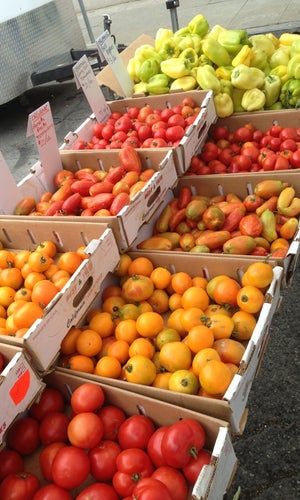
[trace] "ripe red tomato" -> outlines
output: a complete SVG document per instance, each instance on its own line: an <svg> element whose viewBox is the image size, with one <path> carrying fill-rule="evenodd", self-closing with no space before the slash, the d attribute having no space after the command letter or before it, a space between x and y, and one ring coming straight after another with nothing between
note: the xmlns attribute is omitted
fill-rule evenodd
<svg viewBox="0 0 300 500"><path fill-rule="evenodd" d="M94 447L101 441L103 434L103 424L100 418L93 412L82 412L74 416L69 423L67 430L69 440L72 445L84 449L90 449Z"/></svg>
<svg viewBox="0 0 300 500"><path fill-rule="evenodd" d="M45 486L44 486L38 490L35 494L33 498L33 500L72 500L73 498L71 494L66 490L54 484L49 484Z"/></svg>
<svg viewBox="0 0 300 500"><path fill-rule="evenodd" d="M172 143L173 144L180 140L184 137L185 131L183 127L179 125L173 125L175 126L168 127L166 130L166 140Z"/></svg>
<svg viewBox="0 0 300 500"><path fill-rule="evenodd" d="M212 130L211 134L212 138L217 141L223 139L228 139L229 133L228 128L224 126L217 126Z"/></svg>
<svg viewBox="0 0 300 500"><path fill-rule="evenodd" d="M186 479L182 472L178 469L173 468L169 466L161 466L156 469L153 473L151 477L156 479L160 481L165 484L169 492L172 496L173 500L181 500L187 498L188 492L188 487Z"/></svg>
<svg viewBox="0 0 300 500"><path fill-rule="evenodd" d="M298 140L297 135L297 133L295 129L291 127L283 127L281 131L279 136L282 141L284 141L287 139L292 139L295 141L297 141Z"/></svg>
<svg viewBox="0 0 300 500"><path fill-rule="evenodd" d="M40 443L39 430L39 421L32 417L25 417L13 422L13 423L8 430L7 437L7 443L10 448L16 451L22 455L28 455L34 452L38 447Z"/></svg>
<svg viewBox="0 0 300 500"><path fill-rule="evenodd" d="M173 497L169 491L166 485L159 480L151 477L152 478L146 478L139 480L133 491L133 497L142 500L153 500L155 497L155 500L173 500Z"/></svg>
<svg viewBox="0 0 300 500"><path fill-rule="evenodd" d="M174 114L174 110L171 108L165 108L161 111L160 115L161 119L162 120L166 122L167 122L171 115L172 116Z"/></svg>
<svg viewBox="0 0 300 500"><path fill-rule="evenodd" d="M103 139L110 140L115 130L113 125L106 124L103 128L102 131L102 135Z"/></svg>
<svg viewBox="0 0 300 500"><path fill-rule="evenodd" d="M204 465L209 465L211 461L211 452L205 449L202 449L198 451L197 457L191 459L187 465L182 469L184 475L189 482L191 484L195 484L198 477Z"/></svg>
<svg viewBox="0 0 300 500"><path fill-rule="evenodd" d="M30 415L40 421L45 417L48 413L57 411L58 412L63 412L64 408L64 399L62 394L58 390L48 387L46 387L43 391L40 398L38 402L32 405L29 410Z"/></svg>
<svg viewBox="0 0 300 500"><path fill-rule="evenodd" d="M43 420L41 421L39 429L39 434L42 445L47 445L51 443L59 441L62 442L67 442L68 439L67 430L70 420L70 418L65 414L61 412L52 412L45 416Z"/></svg>
<svg viewBox="0 0 300 500"><path fill-rule="evenodd" d="M285 140L281 142L280 147L280 151L286 150L295 151L298 149L297 142L293 139L285 139Z"/></svg>
<svg viewBox="0 0 300 500"><path fill-rule="evenodd" d="M144 122L147 116L153 112L153 109L148 105L146 105L141 108L140 109L137 118L139 121Z"/></svg>
<svg viewBox="0 0 300 500"><path fill-rule="evenodd" d="M130 118L126 116L122 116L115 122L114 127L116 132L118 131L122 131L126 133L132 128L132 122Z"/></svg>
<svg viewBox="0 0 300 500"><path fill-rule="evenodd" d="M234 131L233 136L233 141L241 144L248 141L252 141L253 137L253 130L250 128L245 126L241 126Z"/></svg>
<svg viewBox="0 0 300 500"><path fill-rule="evenodd" d="M95 500L99 499L112 500L119 500L119 496L111 485L103 483L95 483L85 488L76 496L76 500Z"/></svg>
<svg viewBox="0 0 300 500"><path fill-rule="evenodd" d="M56 187L59 187L63 185L66 181L71 180L74 178L74 173L66 169L61 169L54 175L54 179L53 180Z"/></svg>
<svg viewBox="0 0 300 500"><path fill-rule="evenodd" d="M116 459L120 452L122 451L120 446L114 441L106 440L102 440L98 445L90 450L88 455L89 457L91 468L91 473L97 481L111 481L115 472L117 471L116 463Z"/></svg>
<svg viewBox="0 0 300 500"><path fill-rule="evenodd" d="M268 131L266 133L273 136L274 137L279 137L280 133L282 129L282 126L278 125L272 125Z"/></svg>
<svg viewBox="0 0 300 500"><path fill-rule="evenodd" d="M203 428L200 423L191 419L184 419L171 425L164 434L161 446L163 455L168 465L177 468L181 468L187 465L192 456L196 456L196 453L204 446L205 440L205 433Z"/></svg>
<svg viewBox="0 0 300 500"><path fill-rule="evenodd" d="M113 486L118 494L122 497L130 496L133 492L137 481L141 480L143 478L150 477L154 470L152 463L146 452L138 448L132 448L121 451L116 460L117 471L114 475L112 480ZM156 498L154 495L151 499Z"/></svg>
<svg viewBox="0 0 300 500"><path fill-rule="evenodd" d="M133 107L129 107L127 111L128 115L131 119L136 119L138 116L140 109L140 108L132 106Z"/></svg>
<svg viewBox="0 0 300 500"><path fill-rule="evenodd" d="M74 413L88 412L92 412L97 410L101 408L103 404L105 399L105 395L103 390L101 386L94 383L86 382L77 387L73 392L71 398L70 404L72 409Z"/></svg>
<svg viewBox="0 0 300 500"><path fill-rule="evenodd" d="M89 458L84 450L73 446L65 446L58 450L53 461L52 468L52 476L54 483L63 488L69 490L78 486L83 483L89 475L90 467Z"/></svg>
<svg viewBox="0 0 300 500"><path fill-rule="evenodd" d="M167 122L168 127L178 125L184 128L185 126L185 121L184 117L181 114L175 113L174 114L170 116Z"/></svg>
<svg viewBox="0 0 300 500"><path fill-rule="evenodd" d="M152 137L152 133L151 126L147 124L142 124L144 125L139 126L138 131L138 137L141 142L142 142L148 138Z"/></svg>
<svg viewBox="0 0 300 500"><path fill-rule="evenodd" d="M28 472L23 472L19 473L13 473L6 476L1 483L0 488L0 498L4 500L31 500L36 492L40 486L40 482L38 478L35 474Z"/></svg>
<svg viewBox="0 0 300 500"><path fill-rule="evenodd" d="M153 125L161 120L160 118L160 114L156 113L153 112L153 113L148 114L145 120L145 122L146 124L151 126L152 127Z"/></svg>
<svg viewBox="0 0 300 500"><path fill-rule="evenodd" d="M292 157L291 155L290 161L291 165L295 168L300 168L300 149L296 150L298 151L293 152Z"/></svg>
<svg viewBox="0 0 300 500"><path fill-rule="evenodd" d="M102 138L102 130L104 126L105 125L101 123L97 123L93 126L92 131L93 135L97 138L99 139Z"/></svg>
<svg viewBox="0 0 300 500"><path fill-rule="evenodd" d="M57 452L67 444L63 442L56 442L48 445L44 447L41 451L39 455L39 463L42 474L44 478L48 481L52 481L52 465Z"/></svg>
<svg viewBox="0 0 300 500"><path fill-rule="evenodd" d="M149 440L151 436L154 432L155 428L154 424L150 418L144 415L134 415L129 417L120 425L118 435L118 440L120 445L122 449L135 448L146 449Z"/></svg>
<svg viewBox="0 0 300 500"><path fill-rule="evenodd" d="M116 406L112 405L108 405L103 407L98 411L98 415L102 421L103 425L103 439L117 441L118 437L119 428L122 422L126 421L126 415L122 409Z"/></svg>
<svg viewBox="0 0 300 500"><path fill-rule="evenodd" d="M5 449L0 451L0 482L8 475L13 473L17 473L23 471L24 467L24 462L22 456L17 452L13 450Z"/></svg>
<svg viewBox="0 0 300 500"><path fill-rule="evenodd" d="M278 155L274 166L274 170L286 170L291 168L290 164L288 159L280 155Z"/></svg>
<svg viewBox="0 0 300 500"><path fill-rule="evenodd" d="M157 467L159 467L167 464L167 463L163 455L161 447L162 439L165 432L168 427L166 426L162 426L158 428L157 428L150 438L147 445L147 452L156 468Z"/></svg>

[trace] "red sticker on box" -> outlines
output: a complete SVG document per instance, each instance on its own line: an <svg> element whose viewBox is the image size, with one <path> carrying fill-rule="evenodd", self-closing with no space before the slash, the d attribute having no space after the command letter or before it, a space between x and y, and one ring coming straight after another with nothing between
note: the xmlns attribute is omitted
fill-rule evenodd
<svg viewBox="0 0 300 500"><path fill-rule="evenodd" d="M16 382L9 392L9 394L11 398L15 405L16 405L20 404L22 400L23 400L27 393L30 385L30 373L28 369L27 369Z"/></svg>

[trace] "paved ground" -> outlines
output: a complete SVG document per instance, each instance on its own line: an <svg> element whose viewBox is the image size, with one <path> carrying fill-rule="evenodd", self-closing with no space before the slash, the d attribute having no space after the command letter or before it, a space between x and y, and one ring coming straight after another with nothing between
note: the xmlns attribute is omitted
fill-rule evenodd
<svg viewBox="0 0 300 500"><path fill-rule="evenodd" d="M231 500L240 487L240 500L294 500L300 497L299 462L299 402L299 336L300 320L299 305L300 265L298 265L290 288L284 292L280 309L276 314L270 328L270 338L260 371L253 384L249 399L249 415L244 434L239 438L234 438L234 445L240 464L230 490L226 496L226 500ZM76 88L74 81L64 83L44 85L29 91L21 98L0 107L0 148L16 180L21 180L38 158L34 140L26 137L26 131L28 114L46 102L50 102L59 144L69 130L74 130L91 112L84 96ZM265 26L288 27L297 26L299 17L299 0L289 1L246 1L242 0L197 2L200 6L197 10L194 2L181 0L178 15L181 26L195 14L200 11L208 17L210 24L222 24L227 27L246 27L254 31L268 31ZM143 32L153 36L157 28L165 23L166 28L170 25L170 14L165 7L165 3L157 0L142 0L104 9L110 14L113 21L112 30L117 36L117 42L128 44ZM101 34L103 10L88 12L96 30L95 36Z"/></svg>

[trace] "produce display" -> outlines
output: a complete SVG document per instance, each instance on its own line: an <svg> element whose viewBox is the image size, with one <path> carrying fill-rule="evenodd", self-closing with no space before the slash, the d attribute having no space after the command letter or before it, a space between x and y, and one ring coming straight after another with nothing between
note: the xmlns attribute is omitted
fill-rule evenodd
<svg viewBox="0 0 300 500"><path fill-rule="evenodd" d="M278 38L273 33L249 35L245 29L227 29L220 25L210 26L204 15L198 13L187 25L174 32L170 29L159 28L156 34L153 46L149 44L142 45L135 50L134 57L130 58L127 65L127 71L135 83L134 94L161 94L176 90L213 89L216 110L219 117L229 116L235 112L246 112L298 107L300 95L300 34L283 33Z"/></svg>
<svg viewBox="0 0 300 500"><path fill-rule="evenodd" d="M203 466L211 462L211 451L206 448L206 432L200 422L191 418L184 418L169 425L157 426L149 416L138 414L129 415L120 407L108 401L101 386L86 381L74 390L68 404L59 390L47 385L38 402L34 403L27 414L13 423L8 432L6 448L0 452L0 497L18 500L41 500L47 498L86 500L90 498L102 498L108 500L117 500L121 498L152 498L170 500L183 500L188 498L188 490L195 482ZM38 457L30 463L31 456Z"/></svg>
<svg viewBox="0 0 300 500"><path fill-rule="evenodd" d="M191 276L188 272L178 271L173 274L164 267L154 266L150 258L142 256L133 258L123 253L119 265L114 274L119 280L103 289L101 306L93 307L88 313L81 327L71 328L62 343L58 365L73 370L126 381L182 393L218 398L222 398L238 369L245 350L245 342L250 339L265 299L264 293L273 280L273 267L265 262L254 262L249 265L240 282L235 278L222 274L209 279L198 276Z"/></svg>
<svg viewBox="0 0 300 500"><path fill-rule="evenodd" d="M295 129L291 127L285 127L278 125L271 125L268 130L261 130L252 125L251 122L232 131L227 127L218 124L210 129L209 136L200 153L192 157L190 166L185 175L200 175L221 174L247 172L258 172L297 169L300 168L300 129Z"/></svg>
<svg viewBox="0 0 300 500"><path fill-rule="evenodd" d="M209 196L193 194L190 186L185 186L180 189L178 196L173 198L163 209L158 216L152 235L137 244L137 248L143 250L157 250L193 252L218 253L240 255L257 255L284 258L288 251L291 242L299 226L300 200L296 195L295 190L288 182L268 178L257 183L252 194L248 194L243 198L232 192L222 195Z"/></svg>

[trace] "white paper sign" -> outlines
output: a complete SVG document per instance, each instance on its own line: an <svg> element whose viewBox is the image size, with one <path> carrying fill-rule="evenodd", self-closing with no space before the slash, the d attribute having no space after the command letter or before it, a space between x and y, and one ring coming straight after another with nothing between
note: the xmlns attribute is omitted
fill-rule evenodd
<svg viewBox="0 0 300 500"><path fill-rule="evenodd" d="M58 148L58 143L53 120L52 114L49 103L47 102L29 115L28 119L27 136L35 135L35 137L40 159L44 172L45 178L49 191L53 191L55 186L54 185L53 178L55 174L61 167L61 161Z"/></svg>
<svg viewBox="0 0 300 500"><path fill-rule="evenodd" d="M100 87L95 76L91 66L86 55L83 55L77 63L73 67L73 71L77 88L81 87L98 122L105 122L110 116L111 112Z"/></svg>
<svg viewBox="0 0 300 500"><path fill-rule="evenodd" d="M132 97L134 82L130 77L124 64L122 59L119 54L112 37L107 29L96 41L96 43L99 53L104 56L106 60L118 81L124 93L124 97Z"/></svg>
<svg viewBox="0 0 300 500"><path fill-rule="evenodd" d="M18 188L13 176L1 152L0 153L0 213L4 215L12 215L19 198Z"/></svg>

